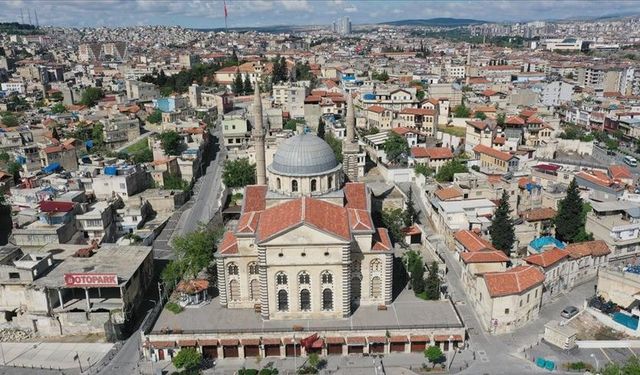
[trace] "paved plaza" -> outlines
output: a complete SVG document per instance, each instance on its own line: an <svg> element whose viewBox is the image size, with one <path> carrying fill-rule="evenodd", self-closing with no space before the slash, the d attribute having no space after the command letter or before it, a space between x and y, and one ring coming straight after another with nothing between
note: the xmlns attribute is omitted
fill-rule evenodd
<svg viewBox="0 0 640 375"><path fill-rule="evenodd" d="M79 357L83 370L93 366L105 356L114 345L110 343L54 343L24 342L22 343L3 343L0 346L2 357L0 361L6 362L6 366L29 367L48 369L79 369L79 364L76 355Z"/></svg>

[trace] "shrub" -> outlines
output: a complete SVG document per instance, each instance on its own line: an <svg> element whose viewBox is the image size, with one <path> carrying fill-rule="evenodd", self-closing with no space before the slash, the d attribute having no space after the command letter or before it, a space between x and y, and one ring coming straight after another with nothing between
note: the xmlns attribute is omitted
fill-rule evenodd
<svg viewBox="0 0 640 375"><path fill-rule="evenodd" d="M177 369L183 369L187 372L191 372L199 368L202 360L202 355L194 348L182 348L178 353L173 359L173 363Z"/></svg>
<svg viewBox="0 0 640 375"><path fill-rule="evenodd" d="M183 310L181 306L180 306L174 302L168 302L165 306L165 308L175 314L179 314Z"/></svg>

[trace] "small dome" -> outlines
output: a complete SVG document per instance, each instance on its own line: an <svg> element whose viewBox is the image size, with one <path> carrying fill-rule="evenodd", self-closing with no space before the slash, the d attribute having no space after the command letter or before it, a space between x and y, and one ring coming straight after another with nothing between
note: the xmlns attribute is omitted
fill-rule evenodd
<svg viewBox="0 0 640 375"><path fill-rule="evenodd" d="M306 133L286 139L279 147L274 156L273 161L269 168L274 172L286 175L303 175L322 174L335 169L339 164L331 147L323 140L315 135Z"/></svg>

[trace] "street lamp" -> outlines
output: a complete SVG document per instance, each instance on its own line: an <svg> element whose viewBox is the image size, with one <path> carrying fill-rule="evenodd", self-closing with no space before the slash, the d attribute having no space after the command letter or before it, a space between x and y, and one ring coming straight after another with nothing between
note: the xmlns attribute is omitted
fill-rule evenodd
<svg viewBox="0 0 640 375"><path fill-rule="evenodd" d="M591 352L590 357L594 359L596 363L596 372L599 372L599 362L597 358L593 352L592 354Z"/></svg>
<svg viewBox="0 0 640 375"><path fill-rule="evenodd" d="M293 342L294 366L294 374L297 370L297 360L296 353L296 336L294 332L293 337Z"/></svg>

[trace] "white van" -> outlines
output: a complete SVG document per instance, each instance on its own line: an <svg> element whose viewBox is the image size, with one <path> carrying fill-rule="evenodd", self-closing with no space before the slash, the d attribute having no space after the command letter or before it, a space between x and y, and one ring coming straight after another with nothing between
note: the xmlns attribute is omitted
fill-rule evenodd
<svg viewBox="0 0 640 375"><path fill-rule="evenodd" d="M623 160L625 164L626 164L632 167L636 167L638 165L637 161L634 157L630 156L625 156Z"/></svg>

